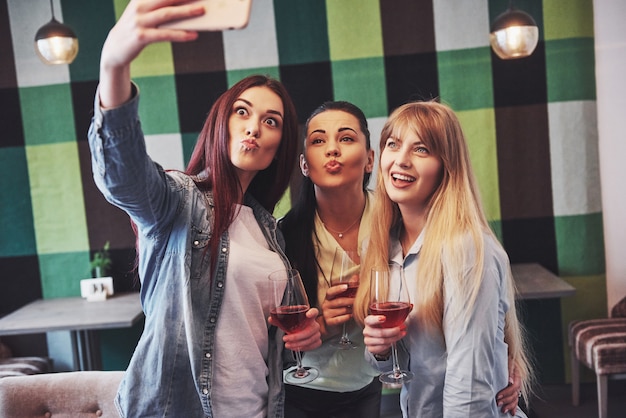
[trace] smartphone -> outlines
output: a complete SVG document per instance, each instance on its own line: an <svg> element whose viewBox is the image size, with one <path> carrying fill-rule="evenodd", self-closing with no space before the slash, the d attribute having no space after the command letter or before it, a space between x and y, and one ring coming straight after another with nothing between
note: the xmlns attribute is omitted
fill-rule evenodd
<svg viewBox="0 0 626 418"><path fill-rule="evenodd" d="M201 31L221 31L245 28L249 22L252 0L193 0L188 3L200 3L204 5L205 11L205 15L169 22L159 26L167 29L168 28Z"/></svg>

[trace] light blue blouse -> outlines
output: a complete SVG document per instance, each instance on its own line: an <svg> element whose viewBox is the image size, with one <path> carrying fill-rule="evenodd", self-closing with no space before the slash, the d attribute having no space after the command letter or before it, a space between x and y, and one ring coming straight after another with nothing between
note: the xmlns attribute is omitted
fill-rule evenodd
<svg viewBox="0 0 626 418"><path fill-rule="evenodd" d="M507 298L508 285L505 274L509 262L508 257L492 236L485 235L485 252L482 284L473 309L462 315L452 315L451 304L466 304L467 301L444 291L443 334L435 330L430 331L418 326L415 309L410 314L407 322L408 334L398 345L399 365L414 372L414 379L403 386L401 392L401 407L404 417L474 417L505 417L496 403L496 393L508 385L508 347L504 340L504 318L509 306ZM404 258L398 239L392 239L390 261L403 266L410 293L415 294L415 279L419 262L419 253L423 243L423 231ZM376 362L370 354L370 360L382 370L391 370L391 361ZM469 239L466 251L473 251ZM518 417L525 417L524 413L518 408Z"/></svg>

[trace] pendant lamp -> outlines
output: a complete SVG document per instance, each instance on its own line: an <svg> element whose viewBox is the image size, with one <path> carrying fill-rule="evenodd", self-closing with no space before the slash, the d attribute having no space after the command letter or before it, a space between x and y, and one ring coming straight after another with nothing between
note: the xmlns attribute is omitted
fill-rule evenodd
<svg viewBox="0 0 626 418"><path fill-rule="evenodd" d="M68 26L63 24L55 19L54 15L53 0L50 0L52 15L51 21L41 27L37 32L35 36L35 50L42 61L47 64L69 64L74 60L78 52L78 40L73 30Z"/></svg>
<svg viewBox="0 0 626 418"><path fill-rule="evenodd" d="M508 9L494 20L491 26L490 40L491 46L497 56L504 60L522 58L531 55L537 46L539 35L538 27L532 16L525 12L515 8L512 0L510 0Z"/></svg>

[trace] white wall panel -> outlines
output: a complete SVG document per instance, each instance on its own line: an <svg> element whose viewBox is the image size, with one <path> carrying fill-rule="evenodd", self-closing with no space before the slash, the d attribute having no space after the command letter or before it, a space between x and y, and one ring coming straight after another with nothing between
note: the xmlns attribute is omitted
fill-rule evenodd
<svg viewBox="0 0 626 418"><path fill-rule="evenodd" d="M39 28L51 20L52 14L49 1L23 0L8 0L8 9L11 25L11 29L18 85L24 87L66 83L70 81L68 65L49 65L42 62L36 53L34 43L35 35ZM55 16L58 21L63 22L60 0L53 0Z"/></svg>

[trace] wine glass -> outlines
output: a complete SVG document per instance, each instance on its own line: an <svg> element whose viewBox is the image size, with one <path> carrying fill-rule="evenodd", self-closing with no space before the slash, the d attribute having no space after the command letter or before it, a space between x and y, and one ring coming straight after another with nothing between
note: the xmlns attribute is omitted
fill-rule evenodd
<svg viewBox="0 0 626 418"><path fill-rule="evenodd" d="M341 293L335 296L335 298L343 297L354 298L358 289L359 283L360 261L358 252L355 250L347 250L340 247L336 248L331 269L331 285L347 284L347 289ZM342 335L337 342L331 344L340 349L353 349L357 347L349 338L347 330L347 322L343 322Z"/></svg>
<svg viewBox="0 0 626 418"><path fill-rule="evenodd" d="M275 323L286 333L296 332L302 329L307 319L305 314L310 308L308 300L299 272L295 269L284 269L278 271L272 272L269 276L271 300L270 315ZM297 364L294 370L289 371L284 378L286 382L295 384L302 383L307 383L317 378L319 373L317 369L310 367L303 367L301 353L298 348L295 352Z"/></svg>
<svg viewBox="0 0 626 418"><path fill-rule="evenodd" d="M391 264L388 266L373 268L371 272L371 294L370 313L373 315L384 315L386 319L380 326L386 328L392 328L400 325L407 317L413 307L410 301L409 293L407 288L403 270L400 266ZM398 362L396 343L394 342L391 347L393 364L393 370L389 372L383 373L379 376L380 382L391 384L400 384L410 381L414 376L412 372L400 369Z"/></svg>

